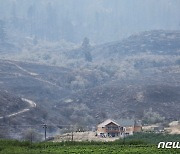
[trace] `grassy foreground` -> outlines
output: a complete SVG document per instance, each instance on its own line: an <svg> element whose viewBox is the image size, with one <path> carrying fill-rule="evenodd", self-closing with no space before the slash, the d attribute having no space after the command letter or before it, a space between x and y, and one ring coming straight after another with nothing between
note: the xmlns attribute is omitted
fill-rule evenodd
<svg viewBox="0 0 180 154"><path fill-rule="evenodd" d="M180 153L180 149L157 149L157 146L149 144L139 144L135 145L127 143L125 145L114 143L108 143L90 142L82 143L74 142L68 143L70 142L58 143L36 143L30 144L29 142L25 142L11 141L1 140L0 143L0 154L40 154L40 153L44 154L49 153L49 154L53 153L62 154L69 154L67 153L80 154L92 153L99 154L115 154L124 153L128 154L132 153L143 154L150 154L150 153L154 154L158 153L161 154Z"/></svg>
<svg viewBox="0 0 180 154"><path fill-rule="evenodd" d="M70 153L77 154L92 154L90 153L99 154L117 154L121 153L130 154L132 153L137 154L175 154L180 153L180 149L158 149L157 147L157 143L161 141L179 141L180 137L179 135L173 136L173 135L151 134L135 134L134 136L127 138L126 137L125 143L123 140L119 140L112 142L60 142L62 143L45 142L37 143L23 142L12 140L0 140L0 154L48 154L46 153L53 154L72 154Z"/></svg>

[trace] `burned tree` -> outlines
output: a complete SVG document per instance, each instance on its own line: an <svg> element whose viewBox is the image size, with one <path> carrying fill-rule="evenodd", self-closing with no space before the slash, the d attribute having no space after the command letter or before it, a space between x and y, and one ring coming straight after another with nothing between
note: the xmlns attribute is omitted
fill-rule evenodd
<svg viewBox="0 0 180 154"><path fill-rule="evenodd" d="M92 62L92 56L90 50L91 52L91 47L89 43L89 39L86 37L85 37L82 44L82 49L84 52L85 60L89 62Z"/></svg>

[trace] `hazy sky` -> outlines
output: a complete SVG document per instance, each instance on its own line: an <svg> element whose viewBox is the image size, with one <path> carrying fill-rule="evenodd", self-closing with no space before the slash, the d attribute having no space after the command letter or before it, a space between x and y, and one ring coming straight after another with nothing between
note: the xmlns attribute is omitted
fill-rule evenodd
<svg viewBox="0 0 180 154"><path fill-rule="evenodd" d="M132 34L137 32L157 29L176 30L180 30L180 0L0 0L0 18L6 21L7 26L11 31L20 33L26 36L35 36L42 39L46 39L51 41L63 39L73 42L80 42L85 37L89 37L92 42L96 43L100 43L114 41L119 40Z"/></svg>

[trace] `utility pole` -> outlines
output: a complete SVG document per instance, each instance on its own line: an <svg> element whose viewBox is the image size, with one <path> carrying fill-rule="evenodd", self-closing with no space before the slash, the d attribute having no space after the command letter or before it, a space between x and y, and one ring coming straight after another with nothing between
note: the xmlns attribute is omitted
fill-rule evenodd
<svg viewBox="0 0 180 154"><path fill-rule="evenodd" d="M46 134L47 124L43 124L44 132L45 142L46 140Z"/></svg>
<svg viewBox="0 0 180 154"><path fill-rule="evenodd" d="M73 125L72 128L72 133L71 140L72 142L74 138L73 129Z"/></svg>
<svg viewBox="0 0 180 154"><path fill-rule="evenodd" d="M72 142L73 140L73 129L72 131Z"/></svg>
<svg viewBox="0 0 180 154"><path fill-rule="evenodd" d="M30 140L32 146L32 144L33 136L32 131L31 129L30 136Z"/></svg>
<svg viewBox="0 0 180 154"><path fill-rule="evenodd" d="M125 144L125 139L126 135L125 137L126 133L126 131L127 130L123 129L123 144Z"/></svg>

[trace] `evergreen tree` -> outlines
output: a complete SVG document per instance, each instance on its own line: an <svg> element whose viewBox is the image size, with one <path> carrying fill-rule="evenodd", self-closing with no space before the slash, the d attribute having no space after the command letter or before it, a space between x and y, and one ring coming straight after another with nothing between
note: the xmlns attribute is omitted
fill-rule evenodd
<svg viewBox="0 0 180 154"><path fill-rule="evenodd" d="M90 52L91 51L91 47L89 43L89 39L86 37L85 37L82 44L82 48L84 52L85 58L86 61L91 62L92 62L92 56Z"/></svg>

